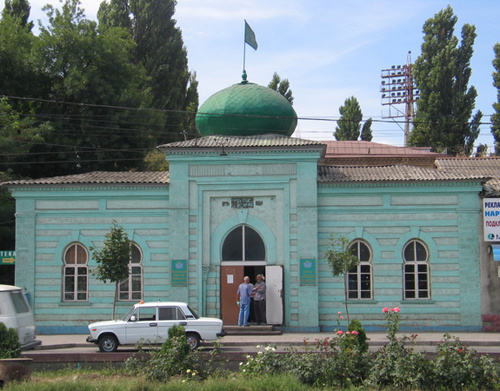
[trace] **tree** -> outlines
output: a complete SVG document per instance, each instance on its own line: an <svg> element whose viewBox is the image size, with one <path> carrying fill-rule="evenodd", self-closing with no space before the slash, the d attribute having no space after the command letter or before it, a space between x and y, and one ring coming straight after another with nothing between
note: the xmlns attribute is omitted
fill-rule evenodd
<svg viewBox="0 0 500 391"><path fill-rule="evenodd" d="M146 78L144 68L131 62L135 43L123 28L109 28L102 32L98 31L96 23L85 18L78 0L65 0L60 11L49 5L44 8L49 24L40 28L40 34L33 49L35 65L43 77L44 90L41 95L48 101L39 104L37 114L50 119L56 130L46 144L38 147L35 155L28 157L34 163L26 168L26 173L33 177L45 176L49 170L51 175L64 175L95 170L131 170L140 166L147 150L154 146L150 131L156 114L151 111L127 110L120 107L143 108L151 104L151 94L143 82Z"/></svg>
<svg viewBox="0 0 500 391"><path fill-rule="evenodd" d="M348 288L346 278L347 273L357 267L359 263L359 258L353 254L349 240L345 237L336 237L332 234L329 239L330 241L330 245L325 255L328 263L330 267L332 276L344 276L344 286L345 304L347 319L347 323L350 324L350 321L348 307Z"/></svg>
<svg viewBox="0 0 500 391"><path fill-rule="evenodd" d="M460 45L457 37L453 35L457 18L454 14L452 8L448 6L426 21L423 27L424 41L421 48L422 52L415 62L413 67L415 80L420 93L420 98L417 102L417 109L412 131L408 141L409 145L416 146L430 146L439 151L447 149L448 153L459 155L470 155L480 131L479 126L483 114L478 110L472 117L477 92L474 87L468 87L469 80L471 73L470 62L473 52L473 46L476 36L475 27L466 23L462 28Z"/></svg>
<svg viewBox="0 0 500 391"><path fill-rule="evenodd" d="M372 135L371 127L372 123L372 118L368 118L363 125L361 132L361 140L364 141L372 141L373 136Z"/></svg>
<svg viewBox="0 0 500 391"><path fill-rule="evenodd" d="M497 89L497 102L493 104L493 107L495 112L491 118L492 124L491 129L495 142L495 154L500 156L500 43L496 43L494 47L495 59L494 57L493 63L495 70L493 74L493 84Z"/></svg>
<svg viewBox="0 0 500 391"><path fill-rule="evenodd" d="M48 135L53 131L49 122L42 124L36 125L36 121L34 115L28 116L24 116L14 109L10 104L7 98L0 98L0 151L3 151L0 155L0 163L6 166L10 163L22 161L32 148L33 144L38 143L43 143Z"/></svg>
<svg viewBox="0 0 500 391"><path fill-rule="evenodd" d="M123 28L130 32L136 45L134 52L134 63L143 65L149 78L148 85L153 94L152 107L167 111L165 118L164 131L155 137L156 144L179 140L184 132L182 126L184 119L184 113L189 110L197 109L193 103L197 100L197 94L188 93L189 88L197 89L197 83L190 82L192 76L188 70L187 52L183 42L181 30L176 25L174 17L176 0L110 0L109 3L102 2L98 11L99 26L103 29L110 26Z"/></svg>
<svg viewBox="0 0 500 391"><path fill-rule="evenodd" d="M486 144L479 144L476 151L475 157L484 157L488 156L488 145Z"/></svg>
<svg viewBox="0 0 500 391"><path fill-rule="evenodd" d="M30 8L31 10L30 3L26 0L5 0L4 7L2 11L2 16L10 15L10 16L19 18L22 26L27 27L30 31L33 27L33 22L28 22L30 14Z"/></svg>
<svg viewBox="0 0 500 391"><path fill-rule="evenodd" d="M115 318L115 310L118 292L119 282L129 277L129 264L131 256L131 244L129 239L123 228L119 226L114 221L110 231L105 235L106 239L104 242L104 246L100 251L91 246L92 255L97 264L97 268L94 273L97 279L105 283L109 280L111 283L115 283L115 291L113 305L113 312L112 317Z"/></svg>
<svg viewBox="0 0 500 391"><path fill-rule="evenodd" d="M290 104L294 104L293 103L294 98L292 94L292 90L290 88L290 84L288 79L285 79L281 80L281 79L277 72L275 72L271 81L268 85L268 87L278 92L288 100Z"/></svg>
<svg viewBox="0 0 500 391"><path fill-rule="evenodd" d="M144 171L169 171L169 166L165 154L156 149L155 149L146 155L144 162Z"/></svg>
<svg viewBox="0 0 500 391"><path fill-rule="evenodd" d="M337 123L337 126L334 135L337 140L357 140L360 135L361 124L362 118L362 112L359 104L357 99L353 96L346 99L343 106L339 108L340 117Z"/></svg>
<svg viewBox="0 0 500 391"><path fill-rule="evenodd" d="M38 94L38 85L37 76L33 64L31 53L36 37L32 34L30 26L26 25L27 16L22 16L16 11L12 10L12 6L7 3L2 12L2 17L0 23L0 91L3 95L18 96L33 96Z"/></svg>

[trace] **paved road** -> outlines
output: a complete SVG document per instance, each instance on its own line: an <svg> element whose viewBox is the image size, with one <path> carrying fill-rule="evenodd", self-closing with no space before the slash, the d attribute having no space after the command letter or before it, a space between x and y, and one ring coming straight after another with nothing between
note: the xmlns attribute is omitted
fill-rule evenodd
<svg viewBox="0 0 500 391"><path fill-rule="evenodd" d="M317 340L333 338L334 333L286 333L279 335L229 335L220 339L224 351L231 351L254 352L258 350L257 346L273 344L281 350L291 346L298 348L304 346L304 341L311 345ZM39 335L38 338L42 343L40 347L31 353L43 352L47 353L56 349L59 353L71 351L76 352L98 352L97 346L86 342L86 335ZM466 345L475 349L479 352L500 354L500 333L454 333L450 335L458 338ZM434 351L436 347L443 338L443 333L419 333L416 339L416 346L419 350ZM377 349L388 342L386 333L368 332L369 343L372 349ZM207 342L202 345L209 348L213 343ZM118 351L131 350L127 347L121 347ZM397 336L409 335L401 333Z"/></svg>

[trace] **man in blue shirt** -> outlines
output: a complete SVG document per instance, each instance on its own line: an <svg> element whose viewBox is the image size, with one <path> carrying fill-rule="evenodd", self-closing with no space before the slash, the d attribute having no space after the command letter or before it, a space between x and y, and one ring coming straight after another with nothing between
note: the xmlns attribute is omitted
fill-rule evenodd
<svg viewBox="0 0 500 391"><path fill-rule="evenodd" d="M239 285L237 292L237 304L239 305L240 309L238 323L239 326L248 326L248 320L250 308L252 289L253 288L251 284L249 284L250 280L249 276L245 276L243 283Z"/></svg>

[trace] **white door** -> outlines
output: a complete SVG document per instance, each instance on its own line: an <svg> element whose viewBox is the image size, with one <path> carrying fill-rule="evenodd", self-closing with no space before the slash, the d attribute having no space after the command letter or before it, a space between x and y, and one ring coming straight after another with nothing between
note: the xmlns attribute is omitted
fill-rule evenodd
<svg viewBox="0 0 500 391"><path fill-rule="evenodd" d="M265 266L266 286L266 312L267 324L281 325L283 322L283 266Z"/></svg>

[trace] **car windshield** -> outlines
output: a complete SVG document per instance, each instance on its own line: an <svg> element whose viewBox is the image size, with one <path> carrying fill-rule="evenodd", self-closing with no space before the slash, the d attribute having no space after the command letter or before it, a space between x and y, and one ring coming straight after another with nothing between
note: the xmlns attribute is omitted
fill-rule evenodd
<svg viewBox="0 0 500 391"><path fill-rule="evenodd" d="M123 321L128 321L129 317L131 316L135 309L135 307L132 307L126 315L124 316Z"/></svg>
<svg viewBox="0 0 500 391"><path fill-rule="evenodd" d="M200 318L198 314L189 306L188 307L188 308L191 313L195 319L199 319ZM188 318L192 317L188 314L186 314L186 317Z"/></svg>

